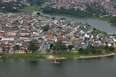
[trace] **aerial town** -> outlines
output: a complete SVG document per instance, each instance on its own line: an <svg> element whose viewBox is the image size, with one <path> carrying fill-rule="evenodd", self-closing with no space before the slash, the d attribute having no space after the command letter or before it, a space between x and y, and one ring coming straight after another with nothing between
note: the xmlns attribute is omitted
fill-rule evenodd
<svg viewBox="0 0 116 77"><path fill-rule="evenodd" d="M45 7L49 5L54 8L56 8L61 9L59 8L63 7L67 9L69 9L74 8L75 10L79 9L84 10L87 8L87 3L89 5L93 5L94 6L95 5L96 7L100 7L106 10L107 13L113 16L115 16L116 14L116 8L115 10L116 6L116 0L50 0L44 4L43 5L42 7ZM96 2L97 4L96 6L95 4Z"/></svg>
<svg viewBox="0 0 116 77"><path fill-rule="evenodd" d="M60 40L68 46L68 45L72 45L77 48L87 48L87 45L98 46L116 46L116 37L114 36L105 36L104 34L98 33L97 34L92 31L96 30L93 28L88 24L83 24L79 22L75 21L68 21L63 18L62 19L48 18L44 18L46 17L36 15L32 13L32 14L25 13L21 12L22 13L9 13L3 14L5 13L0 13L0 44L6 46L6 50L4 51L10 52L8 53L14 52L13 48L15 45L19 45L21 50L27 49L28 45L31 40L36 39L38 42L40 46L39 51L44 52L48 48L49 50L49 45Z"/></svg>
<svg viewBox="0 0 116 77"><path fill-rule="evenodd" d="M44 7L49 6L53 8L58 8L59 9L63 7L63 8L68 9L74 8L76 11L78 9L83 10L87 9L88 4L90 6L96 7L100 7L103 11L103 8L107 14L112 16L116 16L116 0L45 0L47 1L43 4L42 4L41 8L46 8ZM30 0L19 0L21 1L15 0L0 0L3 2L19 2L26 5L31 5L27 2Z"/></svg>
<svg viewBox="0 0 116 77"><path fill-rule="evenodd" d="M0 0L0 77L116 77L116 0Z"/></svg>

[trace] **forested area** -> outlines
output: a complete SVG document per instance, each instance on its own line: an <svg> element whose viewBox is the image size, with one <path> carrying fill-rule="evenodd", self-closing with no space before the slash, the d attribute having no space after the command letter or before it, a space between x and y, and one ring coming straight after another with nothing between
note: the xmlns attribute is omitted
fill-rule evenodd
<svg viewBox="0 0 116 77"><path fill-rule="evenodd" d="M35 4L40 6L40 5L44 4L47 0L27 0L28 3L32 5L36 5Z"/></svg>
<svg viewBox="0 0 116 77"><path fill-rule="evenodd" d="M116 17L115 17L109 21L112 22L110 23L116 24Z"/></svg>
<svg viewBox="0 0 116 77"><path fill-rule="evenodd" d="M86 9L82 10L80 9L75 9L73 8L67 9L63 7L60 8L60 9L49 7L51 6L47 6L46 8L43 8L43 12L45 13L52 14L60 14L73 16L80 17L97 17L102 16L106 14L106 11L102 8L104 7L101 7L97 4L99 3L94 3L90 5L88 4L86 4Z"/></svg>
<svg viewBox="0 0 116 77"><path fill-rule="evenodd" d="M26 5L24 5L19 2L7 2L9 3L5 2L0 2L0 12L6 12L4 13L9 12L18 12L19 10L17 9L20 9L24 7Z"/></svg>

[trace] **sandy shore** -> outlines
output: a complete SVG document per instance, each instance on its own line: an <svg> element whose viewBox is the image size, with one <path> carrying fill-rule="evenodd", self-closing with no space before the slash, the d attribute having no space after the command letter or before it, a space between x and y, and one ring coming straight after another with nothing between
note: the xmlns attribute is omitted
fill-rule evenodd
<svg viewBox="0 0 116 77"><path fill-rule="evenodd" d="M111 53L109 54L103 55L91 56L81 56L78 58L93 58L104 57L111 56L115 55L115 53Z"/></svg>
<svg viewBox="0 0 116 77"><path fill-rule="evenodd" d="M46 58L48 59L54 59L53 55L49 55L50 56ZM55 58L58 59L68 59L64 57L59 57L61 58Z"/></svg>
<svg viewBox="0 0 116 77"><path fill-rule="evenodd" d="M81 59L90 58L94 58L105 57L115 55L115 53L112 53L104 55L90 56L84 56L76 57L73 59ZM53 55L49 55L50 56L46 58L48 59L54 59ZM68 59L66 57L62 57L60 58L56 58L59 59Z"/></svg>

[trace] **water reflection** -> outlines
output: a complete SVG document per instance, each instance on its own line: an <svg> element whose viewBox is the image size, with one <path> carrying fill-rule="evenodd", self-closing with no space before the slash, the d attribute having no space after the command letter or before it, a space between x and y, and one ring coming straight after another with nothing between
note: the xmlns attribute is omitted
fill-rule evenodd
<svg viewBox="0 0 116 77"><path fill-rule="evenodd" d="M29 60L28 63L29 64L32 66L37 66L39 62L39 60Z"/></svg>
<svg viewBox="0 0 116 77"><path fill-rule="evenodd" d="M59 64L52 64L50 63L54 60L36 60L20 59L0 59L0 77L115 77L116 73L115 74L116 70L116 55L113 56L101 58L84 59L77 59L61 60L57 60L61 63Z"/></svg>
<svg viewBox="0 0 116 77"><path fill-rule="evenodd" d="M115 57L115 55L113 55L111 56L106 57L104 58L112 59L112 61Z"/></svg>

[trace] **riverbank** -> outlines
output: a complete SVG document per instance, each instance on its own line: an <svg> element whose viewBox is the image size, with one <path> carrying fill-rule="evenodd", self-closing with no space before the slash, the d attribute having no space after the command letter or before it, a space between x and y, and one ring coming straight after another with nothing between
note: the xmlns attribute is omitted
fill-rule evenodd
<svg viewBox="0 0 116 77"><path fill-rule="evenodd" d="M92 19L105 20L110 20L114 18L110 16L100 17L94 16L84 17L80 17L72 15L64 14L48 14L52 16L53 15L54 16L55 15L64 16L76 18L81 18L88 19ZM46 12L45 14L47 14Z"/></svg>
<svg viewBox="0 0 116 77"><path fill-rule="evenodd" d="M97 55L85 55L87 56L83 55L80 55L80 54L76 56L76 54L72 56L73 55L63 55L57 56L57 59L60 59L58 60L63 59L80 59L93 58L106 57L115 55L115 53L111 53L107 54ZM54 59L53 55L48 55L50 56L46 59Z"/></svg>

